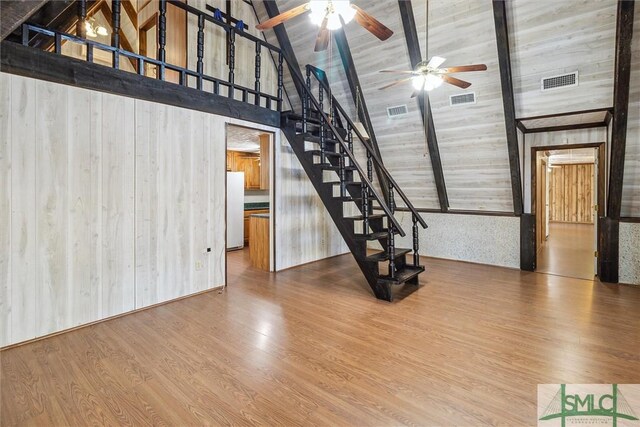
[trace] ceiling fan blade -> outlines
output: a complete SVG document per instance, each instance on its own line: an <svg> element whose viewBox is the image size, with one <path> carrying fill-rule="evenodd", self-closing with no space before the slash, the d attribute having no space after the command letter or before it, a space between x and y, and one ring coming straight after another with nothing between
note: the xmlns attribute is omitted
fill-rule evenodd
<svg viewBox="0 0 640 427"><path fill-rule="evenodd" d="M299 15L308 11L310 7L309 3L306 3L291 9L280 14L257 25L256 28L263 31L263 30L272 28Z"/></svg>
<svg viewBox="0 0 640 427"><path fill-rule="evenodd" d="M472 71L486 71L488 67L484 64L476 64L474 65L469 65L449 67L441 69L442 72L447 73L469 72Z"/></svg>
<svg viewBox="0 0 640 427"><path fill-rule="evenodd" d="M316 40L314 51L317 52L326 50L328 48L330 37L330 32L327 28L328 20L328 14L326 14L323 20L319 31Z"/></svg>
<svg viewBox="0 0 640 427"><path fill-rule="evenodd" d="M400 70L381 70L378 72L383 73L389 73L404 74L408 74L416 75L420 74L414 71Z"/></svg>
<svg viewBox="0 0 640 427"><path fill-rule="evenodd" d="M357 6L352 4L351 6L356 12L355 19L357 23L370 32L378 38L383 41L389 38L393 33L392 31L372 16Z"/></svg>
<svg viewBox="0 0 640 427"><path fill-rule="evenodd" d="M411 80L413 79L413 77L409 77L409 78L402 79L391 83L379 88L379 90L383 90L394 86Z"/></svg>
<svg viewBox="0 0 640 427"><path fill-rule="evenodd" d="M437 56L433 56L429 61L427 65L427 67L432 68L437 68L441 65L446 61L446 58L441 57Z"/></svg>
<svg viewBox="0 0 640 427"><path fill-rule="evenodd" d="M471 83L461 80L451 76L445 75L441 75L442 79L446 82L455 86L465 89L472 85L471 84Z"/></svg>

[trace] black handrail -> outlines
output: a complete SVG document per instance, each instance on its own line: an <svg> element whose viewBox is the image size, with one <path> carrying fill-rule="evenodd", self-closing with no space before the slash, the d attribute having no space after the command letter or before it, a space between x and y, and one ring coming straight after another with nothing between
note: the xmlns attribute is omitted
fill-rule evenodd
<svg viewBox="0 0 640 427"><path fill-rule="evenodd" d="M370 188L375 199L377 200L381 207L401 236L406 236L406 234L388 206L387 205L384 200L376 190L372 183L368 178L366 172L363 171L354 155L338 131L324 111L320 107L320 105L310 90L306 85L301 76L296 73L292 73L293 78L300 80L301 85L306 93L307 99L311 100L316 109L321 116L323 122L326 123L336 139L340 144L355 167L359 174L361 181L365 183Z"/></svg>
<svg viewBox="0 0 640 427"><path fill-rule="evenodd" d="M406 204L407 208L418 218L418 222L422 225L423 228L427 228L427 224L417 211L408 198L388 171L375 151L358 130L348 114L347 113L342 106L332 94L327 81L319 75L320 73L325 74L323 71L311 65L307 65L307 69L313 72L317 80L330 95L333 101L334 108L337 108L342 114L351 128L356 134L367 151L378 165L391 184Z"/></svg>

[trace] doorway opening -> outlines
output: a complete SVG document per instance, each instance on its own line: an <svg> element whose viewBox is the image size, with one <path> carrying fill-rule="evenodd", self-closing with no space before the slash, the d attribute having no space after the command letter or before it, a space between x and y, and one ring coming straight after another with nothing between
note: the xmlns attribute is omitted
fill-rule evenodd
<svg viewBox="0 0 640 427"><path fill-rule="evenodd" d="M227 283L244 274L245 271L256 269L264 271L274 271L274 249L273 228L274 224L273 211L273 147L275 135L268 131L236 125L226 124L226 251Z"/></svg>
<svg viewBox="0 0 640 427"><path fill-rule="evenodd" d="M573 147L534 147L532 155L532 206L536 219L536 272L593 280L597 271L597 223L604 199L604 164L603 144L587 144Z"/></svg>

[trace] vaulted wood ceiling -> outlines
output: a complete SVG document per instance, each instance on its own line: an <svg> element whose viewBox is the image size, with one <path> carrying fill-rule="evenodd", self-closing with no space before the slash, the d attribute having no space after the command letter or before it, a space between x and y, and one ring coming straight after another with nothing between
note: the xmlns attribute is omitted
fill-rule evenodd
<svg viewBox="0 0 640 427"><path fill-rule="evenodd" d="M451 209L514 212L495 27L491 0L429 0L429 56L438 55L448 58L444 66L485 62L489 70L463 75L473 86L465 90L446 85L431 92L433 116L442 163L446 188ZM617 0L510 0L506 4L516 117L520 119L537 116L612 107ZM381 42L356 24L348 24L345 30L384 162L417 207L439 209L438 197L417 102L411 98L411 83L383 91L377 89L398 77L377 73L381 68L411 69L398 2L387 0L355 0L351 1L377 17L395 33L388 41ZM332 51L313 53L315 29L306 17L300 17L284 24L300 67L310 64L326 70L335 95L346 106L355 111L344 70L334 43ZM640 78L638 44L634 42L624 193L623 216L640 215L640 154L639 95ZM575 72L579 72L579 86L541 93L540 78ZM412 0L412 4L422 55L425 56L426 0ZM477 103L463 106L450 107L449 96L474 91ZM410 108L406 116L389 119L385 108L404 104ZM277 7L283 11L301 4L302 0L276 0ZM262 1L253 1L260 21L268 17ZM634 41L638 39L638 12L636 12ZM277 43L272 30L265 33L269 41ZM288 81L288 94L295 93L294 86Z"/></svg>

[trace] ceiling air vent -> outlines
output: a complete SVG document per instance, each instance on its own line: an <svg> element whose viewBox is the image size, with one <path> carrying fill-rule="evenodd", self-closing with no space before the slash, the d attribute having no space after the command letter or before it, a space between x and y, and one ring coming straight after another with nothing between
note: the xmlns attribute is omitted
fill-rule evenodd
<svg viewBox="0 0 640 427"><path fill-rule="evenodd" d="M552 90L567 87L578 86L578 71L572 73L549 77L543 78L541 81L541 90L544 91Z"/></svg>
<svg viewBox="0 0 640 427"><path fill-rule="evenodd" d="M469 104L475 104L476 102L475 92L468 92L470 93L466 93L457 95L451 95L450 98L450 106L455 106Z"/></svg>
<svg viewBox="0 0 640 427"><path fill-rule="evenodd" d="M397 106L387 107L387 113L389 118L394 118L402 116L408 114L408 109L407 105L401 105Z"/></svg>

